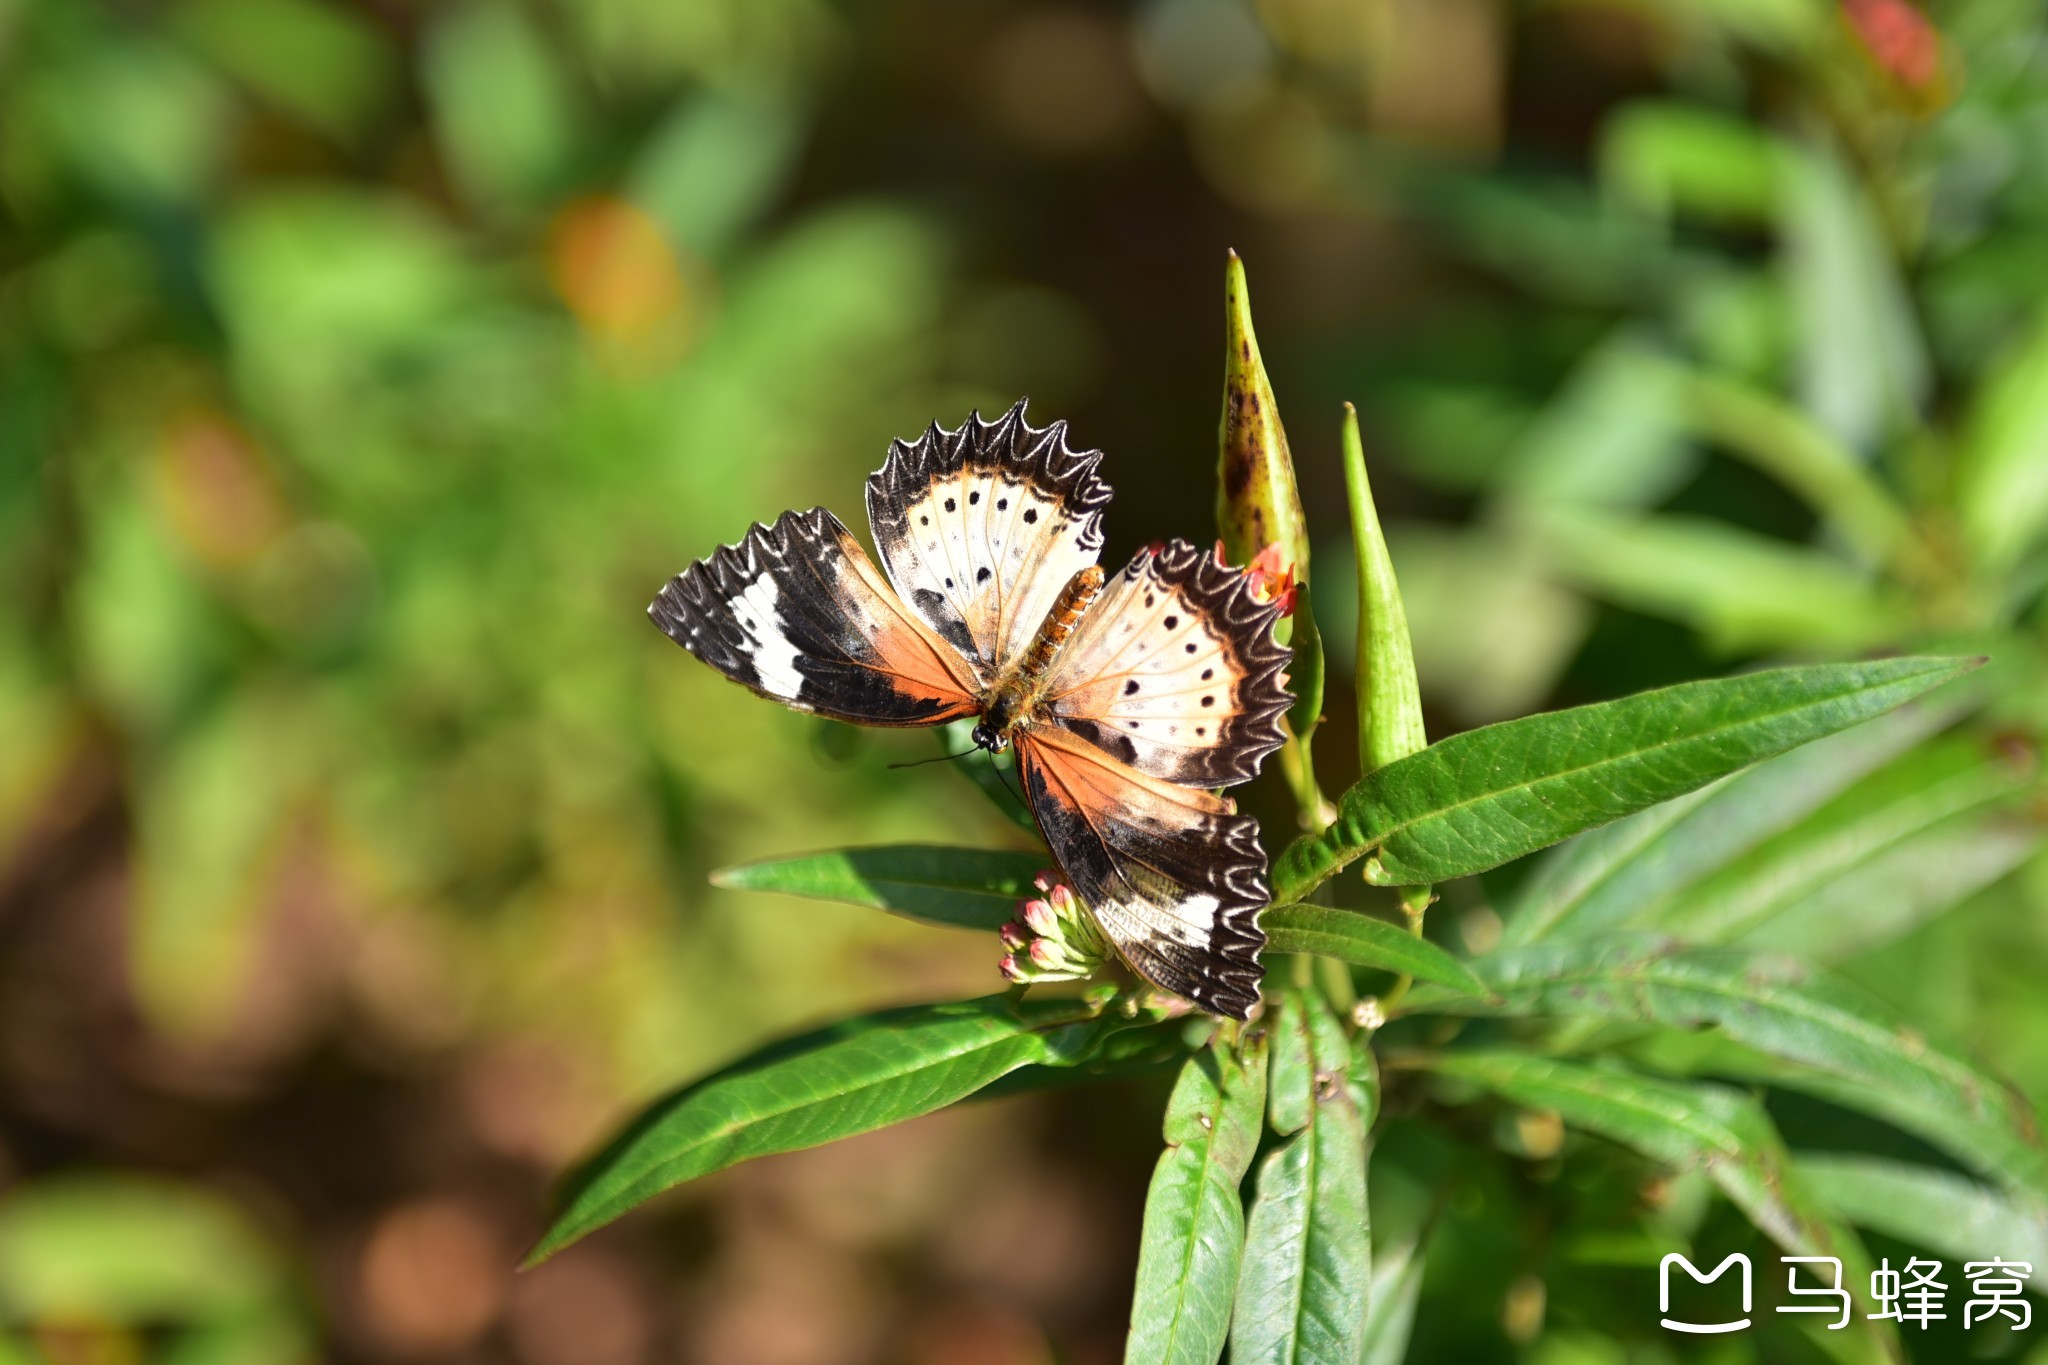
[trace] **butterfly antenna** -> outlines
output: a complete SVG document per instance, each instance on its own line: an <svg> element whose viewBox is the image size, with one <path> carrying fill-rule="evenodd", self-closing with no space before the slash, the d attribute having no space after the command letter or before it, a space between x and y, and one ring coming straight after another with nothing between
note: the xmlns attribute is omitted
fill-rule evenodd
<svg viewBox="0 0 2048 1365"><path fill-rule="evenodd" d="M1005 789L1016 801L1020 809L1029 814L1031 813L1029 805L1019 788L1011 782L1010 778L1000 763L991 758L991 764Z"/></svg>
<svg viewBox="0 0 2048 1365"><path fill-rule="evenodd" d="M892 763L887 765L888 770L895 770L911 768L936 762L957 760L968 756L977 751L971 747L969 749L956 753L938 755L920 760Z"/></svg>

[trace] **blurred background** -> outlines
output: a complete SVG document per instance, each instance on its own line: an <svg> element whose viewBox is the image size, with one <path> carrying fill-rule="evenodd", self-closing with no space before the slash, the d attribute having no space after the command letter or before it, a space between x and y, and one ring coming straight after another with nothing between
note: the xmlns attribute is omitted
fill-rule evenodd
<svg viewBox="0 0 2048 1365"><path fill-rule="evenodd" d="M1907 886L1844 970L2048 1098L2045 807L1957 777L2027 770L2042 723L2048 461L2048 27L2035 0L1164 0L1095 4L977 0L0 0L0 1360L71 1362L1103 1362L1117 1360L1164 1080L997 1101L717 1176L516 1277L556 1173L647 1097L777 1034L860 1008L997 990L995 942L706 884L720 864L853 842L1015 842L1018 833L944 767L886 772L930 743L788 715L694 665L641 617L664 578L784 508L828 504L851 523L888 439L1031 395L1034 420L1066 417L1117 487L1106 562L1153 538L1211 532L1225 247L1240 251L1317 536L1315 598L1341 676L1352 628L1335 416L1355 399L1409 604L1433 734L1754 663L1915 647L1993 648L1970 718L1932 762L1947 799L1840 855L1866 889ZM1457 1175L1458 1152L1407 1150L1390 1130L1373 1178L1395 1213L1442 1177L1468 1233L1430 1265L1414 1359L1661 1360L1644 1277L1605 1279L1541 1234L1561 1213L1625 1228L1655 1173L1611 1150L1579 1186ZM1497 940L1489 886L1469 885L1440 914L1454 946ZM1321 764L1332 792L1352 780L1349 694L1334 680ZM1554 1158L1555 1140L1473 1131L1472 1153ZM1279 843L1285 796L1252 792ZM1874 506L1844 462L1894 493Z"/></svg>

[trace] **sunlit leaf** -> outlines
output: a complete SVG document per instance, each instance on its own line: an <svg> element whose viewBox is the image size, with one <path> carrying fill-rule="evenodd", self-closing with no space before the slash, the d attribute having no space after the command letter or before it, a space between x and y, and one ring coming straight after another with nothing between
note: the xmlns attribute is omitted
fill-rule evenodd
<svg viewBox="0 0 2048 1365"><path fill-rule="evenodd" d="M1867 1283L1868 1256L1853 1234L1829 1218L1825 1207L1803 1187L1776 1130L1758 1099L1727 1087L1653 1079L1612 1064L1578 1062L1524 1053L1474 1051L1453 1053L1431 1062L1434 1073L1481 1087L1520 1106L1557 1113L1566 1125L1601 1135L1678 1171L1699 1169L1764 1233L1791 1255L1840 1257L1847 1286Z"/></svg>
<svg viewBox="0 0 2048 1365"><path fill-rule="evenodd" d="M944 1108L1024 1065L1084 1062L1103 1039L1129 1023L1119 1016L1098 1016L1088 1004L1073 1000L1020 1000L1008 995L952 1004L916 1006L855 1018L764 1050L658 1100L570 1180L550 1228L526 1259L534 1265L668 1188L755 1157L810 1147Z"/></svg>
<svg viewBox="0 0 2048 1365"><path fill-rule="evenodd" d="M1802 404L1829 430L1852 447L1866 452L1895 421L1916 411L1929 383L1928 361L1894 252L1867 193L1829 148L1811 144L1785 162L1781 221L1786 243L1782 258L1786 286L1797 314Z"/></svg>
<svg viewBox="0 0 2048 1365"><path fill-rule="evenodd" d="M1155 1169L1148 1192L1126 1357L1130 1365L1211 1365L1220 1356L1226 1337L1244 1237L1244 1218L1239 1187L1258 1145L1268 1064L1265 1032L1255 1029L1236 1048L1222 1038L1186 1062L1168 1105L1163 1129L1167 1146Z"/></svg>
<svg viewBox="0 0 2048 1365"><path fill-rule="evenodd" d="M1426 884L1480 872L1585 830L1691 791L1719 777L1882 713L1976 666L1968 659L1904 658L1861 664L1813 665L1660 689L1615 701L1534 716L1460 734L1369 775L1343 796L1338 822L1327 832L1295 841L1276 862L1275 902L1298 900L1328 876L1370 852L1369 880L1382 885Z"/></svg>
<svg viewBox="0 0 2048 1365"><path fill-rule="evenodd" d="M1685 948L1672 941L1634 935L1614 935L1592 940L1543 943L1499 952L1471 964L1496 994L1492 1004L1426 987L1407 997L1407 1007L1446 1013L1562 1017L1634 1022L1682 1030L1713 1028L1743 1048L1790 1065L1768 1071L1774 1081L1877 1116L1942 1147L2017 1189L2048 1198L2048 1160L2025 1100L1958 1052L1924 1037L1859 990L1795 961L1717 948Z"/></svg>
<svg viewBox="0 0 2048 1365"><path fill-rule="evenodd" d="M2045 832L2039 823L2014 816L1994 815L1953 821L1912 836L1875 854L1775 913L1739 938L1745 948L1785 953L1822 963L1845 959L1898 938L2016 870L2042 848Z"/></svg>
<svg viewBox="0 0 2048 1365"><path fill-rule="evenodd" d="M1995 577L2010 570L2029 549L2048 537L2048 462L2041 455L2048 447L2048 321L2036 324L1983 384L1968 416L1956 462L1958 508L1966 531L1966 542L1988 575Z"/></svg>
<svg viewBox="0 0 2048 1365"><path fill-rule="evenodd" d="M1380 1251L1375 1258L1368 1307L1363 1329L1359 1365L1402 1365L1406 1360L1426 1263L1425 1248L1414 1243Z"/></svg>
<svg viewBox="0 0 2048 1365"><path fill-rule="evenodd" d="M1857 652L1900 637L1910 620L1906 604L1875 587L1868 575L1829 552L1765 537L1718 520L1663 514L1627 518L1575 509L1548 509L1532 518L1563 579L1618 605L1676 620L1698 631L1709 648L1725 655L1794 648L1813 651Z"/></svg>
<svg viewBox="0 0 2048 1365"><path fill-rule="evenodd" d="M1697 942L1723 942L1769 922L1775 916L1817 898L1843 905L1837 894L1839 881L1873 860L1892 857L1905 842L1956 819L2003 802L2032 785L2032 774L1986 749L1976 737L1960 736L1922 748L1858 782L1814 814L1728 862L1630 923Z"/></svg>
<svg viewBox="0 0 2048 1365"><path fill-rule="evenodd" d="M1273 1026L1272 1120L1286 1139L1262 1161L1245 1233L1245 1250L1230 1335L1232 1365L1251 1362L1355 1361L1360 1349L1365 1299L1371 1279L1371 1250L1366 1192L1365 1123L1346 1078L1351 1052L1341 1029L1319 997L1298 989L1283 994Z"/></svg>
<svg viewBox="0 0 2048 1365"><path fill-rule="evenodd" d="M1261 917L1261 927L1268 933L1268 953L1311 953L1437 983L1468 994L1483 995L1486 987L1467 966L1434 944L1402 928L1353 911L1303 904L1270 908Z"/></svg>
<svg viewBox="0 0 2048 1365"><path fill-rule="evenodd" d="M2027 1261L2037 1267L2048 1265L2048 1207L2010 1195L1957 1173L1878 1157L1844 1154L1805 1154L1795 1161L1801 1179L1816 1200L1842 1220L1963 1261L1998 1258Z"/></svg>
<svg viewBox="0 0 2048 1365"><path fill-rule="evenodd" d="M1954 707L1932 700L1915 704L1772 759L1700 790L1577 837L1541 861L1516 900L1501 911L1508 922L1504 941L1510 946L1544 937L1582 935L1612 928L1635 916L1651 916L1670 896L1799 820L1955 718Z"/></svg>
<svg viewBox="0 0 2048 1365"><path fill-rule="evenodd" d="M731 889L767 892L867 906L929 924L994 931L1017 917L1018 901L1037 894L1032 878L1048 866L1045 854L915 845L903 845L828 851L725 868L711 874L713 883Z"/></svg>

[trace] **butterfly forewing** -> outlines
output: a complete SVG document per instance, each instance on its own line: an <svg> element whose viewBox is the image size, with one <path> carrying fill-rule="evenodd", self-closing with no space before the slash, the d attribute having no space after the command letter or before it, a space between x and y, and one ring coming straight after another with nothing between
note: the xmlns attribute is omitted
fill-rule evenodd
<svg viewBox="0 0 2048 1365"><path fill-rule="evenodd" d="M1266 863L1253 818L1236 814L1230 802L1206 790L1175 785L1139 773L1084 740L1056 729L1028 729L1018 741L1020 771L1028 798L1054 857L1119 954L1144 979L1216 1013L1244 1019L1258 998L1258 953L1265 941L1255 917L1269 899Z"/></svg>
<svg viewBox="0 0 2048 1365"><path fill-rule="evenodd" d="M1112 492L1095 473L1101 453L1069 449L1063 421L1039 430L1027 425L1021 401L992 424L973 415L953 432L934 425L917 441L893 443L885 465L867 481L868 512L878 551L895 589L943 638L960 650L986 683L1023 652L1073 574L1095 562L1102 543L1101 514Z"/></svg>
<svg viewBox="0 0 2048 1365"><path fill-rule="evenodd" d="M771 527L755 526L738 544L722 548L665 585L648 610L656 625L683 647L730 678L796 709L874 726L914 726L940 723L973 713L975 682L964 660L906 611L851 533L832 513L822 508L785 514Z"/></svg>
<svg viewBox="0 0 2048 1365"><path fill-rule="evenodd" d="M1290 652L1272 639L1278 608L1255 601L1245 577L1186 542L1178 540L1140 554L1106 586L1057 656L1046 684L1044 710L1049 721L1085 738L1143 773L1178 784L1216 788L1250 780L1264 758L1285 740L1279 722L1291 701L1281 679Z"/></svg>

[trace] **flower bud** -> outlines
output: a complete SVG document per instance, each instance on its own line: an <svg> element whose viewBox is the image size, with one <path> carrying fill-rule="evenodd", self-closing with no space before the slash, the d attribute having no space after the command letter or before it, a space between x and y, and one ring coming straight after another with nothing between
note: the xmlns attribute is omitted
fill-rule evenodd
<svg viewBox="0 0 2048 1365"><path fill-rule="evenodd" d="M1226 267L1226 364L1223 409L1219 435L1218 525L1229 562L1247 565L1272 550L1268 572L1297 583L1309 579L1309 541L1288 443L1253 331L1244 268L1233 250Z"/></svg>
<svg viewBox="0 0 2048 1365"><path fill-rule="evenodd" d="M1092 975L1109 961L1113 953L1089 911L1055 872L1041 873L1034 883L1044 895L1019 902L1020 921L1004 925L998 933L1007 952L999 967L1006 978L1019 983L1076 979Z"/></svg>

